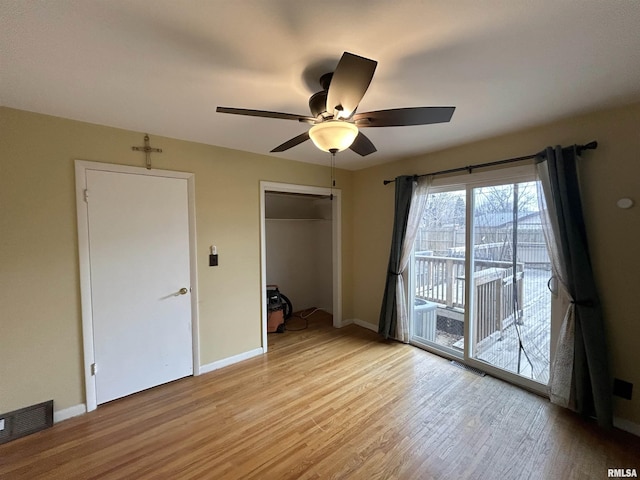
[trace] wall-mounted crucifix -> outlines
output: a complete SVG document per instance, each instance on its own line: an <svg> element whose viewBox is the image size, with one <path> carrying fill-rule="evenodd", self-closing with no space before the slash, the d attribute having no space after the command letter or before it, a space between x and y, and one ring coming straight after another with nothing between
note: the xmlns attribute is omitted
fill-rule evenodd
<svg viewBox="0 0 640 480"><path fill-rule="evenodd" d="M144 140L144 146L140 147L133 146L131 150L138 151L143 151L146 155L146 168L151 170L151 159L150 155L153 151L153 153L162 153L162 149L158 148L152 148L150 145L149 135L145 133Z"/></svg>

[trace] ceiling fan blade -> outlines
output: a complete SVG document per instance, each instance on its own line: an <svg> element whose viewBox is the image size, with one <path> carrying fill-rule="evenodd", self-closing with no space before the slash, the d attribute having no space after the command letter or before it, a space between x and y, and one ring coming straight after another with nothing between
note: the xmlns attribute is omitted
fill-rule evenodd
<svg viewBox="0 0 640 480"><path fill-rule="evenodd" d="M346 52L344 52L331 79L328 92L326 105L328 114L332 114L337 107L345 112L342 118L349 118L355 111L368 88L374 74L377 65L376 61L368 59Z"/></svg>
<svg viewBox="0 0 640 480"><path fill-rule="evenodd" d="M361 113L354 115L354 121L358 127L382 127L401 126L422 125L449 122L455 110L455 107L414 107L412 108L404 108L392 109Z"/></svg>
<svg viewBox="0 0 640 480"><path fill-rule="evenodd" d="M310 139L308 131L307 131L287 141L271 150L272 153L285 151L302 143Z"/></svg>
<svg viewBox="0 0 640 480"><path fill-rule="evenodd" d="M353 151L357 153L362 156L366 156L377 151L376 147L373 144L368 137L367 137L360 131L353 143L349 148Z"/></svg>
<svg viewBox="0 0 640 480"><path fill-rule="evenodd" d="M291 114L287 113L258 110L237 108L225 107L217 107L216 112L220 113L224 113L249 116L271 118L293 120L308 123L315 123L315 119L304 115Z"/></svg>

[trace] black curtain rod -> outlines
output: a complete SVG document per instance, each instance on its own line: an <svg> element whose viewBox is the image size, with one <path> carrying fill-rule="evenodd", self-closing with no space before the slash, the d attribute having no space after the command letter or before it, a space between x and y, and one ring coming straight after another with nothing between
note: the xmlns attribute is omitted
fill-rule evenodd
<svg viewBox="0 0 640 480"><path fill-rule="evenodd" d="M416 175L413 176L416 178L431 175L439 175L467 171L471 173L473 169L485 167L494 166L532 159L537 157L541 154L533 154L535 155L530 155L502 160L491 162L443 170L431 173ZM597 141L593 141L584 145L580 145L576 146L577 152L579 154L584 150L596 149L598 145ZM384 185L395 182L395 178L394 180L383 180Z"/></svg>

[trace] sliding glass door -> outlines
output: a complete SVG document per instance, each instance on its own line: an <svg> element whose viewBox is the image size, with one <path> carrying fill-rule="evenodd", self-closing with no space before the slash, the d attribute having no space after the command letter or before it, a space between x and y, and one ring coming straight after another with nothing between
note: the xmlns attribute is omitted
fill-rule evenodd
<svg viewBox="0 0 640 480"><path fill-rule="evenodd" d="M552 324L552 296L547 287L551 273L539 212L536 183L526 169L518 168L487 176L466 176L463 184L449 185L442 181L431 190L415 246L409 285L413 311L412 318L411 342L418 346L442 353L506 379L540 391L548 383Z"/></svg>

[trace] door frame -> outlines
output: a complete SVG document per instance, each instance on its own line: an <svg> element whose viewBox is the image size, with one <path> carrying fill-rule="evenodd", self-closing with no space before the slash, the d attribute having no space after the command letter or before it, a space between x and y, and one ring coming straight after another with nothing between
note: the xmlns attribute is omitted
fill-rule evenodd
<svg viewBox="0 0 640 480"><path fill-rule="evenodd" d="M95 376L92 372L92 366L95 362L94 340L91 289L91 277L89 244L88 204L85 200L86 180L86 172L90 170L181 179L187 180L188 204L190 277L191 287L192 352L193 372L194 377L200 374L198 298L196 243L195 206L195 177L193 173L152 169L82 160L75 160L75 173L79 269L84 362L84 371L86 406L87 411L94 411L97 407L97 401Z"/></svg>
<svg viewBox="0 0 640 480"><path fill-rule="evenodd" d="M260 240L261 262L261 296L262 326L262 342L263 352L266 353L268 348L267 333L267 322L268 314L267 309L266 286L266 246L265 213L266 192L296 193L300 194L328 196L333 194L332 207L332 266L333 326L339 328L343 326L342 321L342 260L341 211L342 193L340 189L264 181L260 181Z"/></svg>

